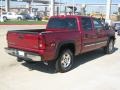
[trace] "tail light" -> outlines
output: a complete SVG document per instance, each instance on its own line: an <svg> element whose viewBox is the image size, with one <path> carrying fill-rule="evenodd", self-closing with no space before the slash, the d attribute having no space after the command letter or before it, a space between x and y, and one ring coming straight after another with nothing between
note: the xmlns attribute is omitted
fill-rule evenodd
<svg viewBox="0 0 120 90"><path fill-rule="evenodd" d="M38 43L39 45L39 49L45 49L46 47L45 40L43 36L44 35L39 35L39 39Z"/></svg>
<svg viewBox="0 0 120 90"><path fill-rule="evenodd" d="M6 40L8 41L9 40L9 36L11 32L8 31L6 35Z"/></svg>

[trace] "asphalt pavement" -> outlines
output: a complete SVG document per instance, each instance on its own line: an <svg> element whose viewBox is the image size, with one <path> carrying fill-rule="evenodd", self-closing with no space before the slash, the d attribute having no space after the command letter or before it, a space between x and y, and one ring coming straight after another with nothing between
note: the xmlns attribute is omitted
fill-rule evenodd
<svg viewBox="0 0 120 90"><path fill-rule="evenodd" d="M7 47L6 38L6 32L9 30L16 30L36 28L45 28L45 26L24 26L20 25L22 26L0 26L0 90L120 90L120 36L116 36L115 52L114 53L109 55L105 55L102 50L98 50L87 53L76 57L74 63L74 67L71 71L64 73L56 73L54 72L54 68L43 65L45 64L39 63L35 63L17 62L15 57L9 55L4 51L4 47Z"/></svg>

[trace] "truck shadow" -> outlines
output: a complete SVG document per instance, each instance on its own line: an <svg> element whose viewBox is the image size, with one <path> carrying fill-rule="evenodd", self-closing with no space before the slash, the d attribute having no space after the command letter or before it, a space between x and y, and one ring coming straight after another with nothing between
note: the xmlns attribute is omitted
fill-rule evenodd
<svg viewBox="0 0 120 90"><path fill-rule="evenodd" d="M50 65L46 65L42 62L33 62L31 63L25 62L23 63L22 64L22 65L29 68L29 71L35 70L47 73L52 74L56 73L55 72L54 62L53 64L51 63Z"/></svg>
<svg viewBox="0 0 120 90"><path fill-rule="evenodd" d="M105 55L107 55L103 53L102 49L98 50L97 50L83 54L76 56L74 62L72 70L76 68L85 63L87 63L93 60L96 60L94 59L104 56ZM36 70L47 73L51 74L55 74L56 72L55 73L54 63L51 63L48 65L43 64L43 62L39 62L31 63L23 62L22 65L29 68L30 71L35 70ZM117 49L116 47L114 52L118 50L118 47Z"/></svg>
<svg viewBox="0 0 120 90"><path fill-rule="evenodd" d="M103 52L103 49L99 49L94 51L82 54L75 57L75 61L74 61L73 69L77 68L80 65L84 64L84 63L90 62L90 61L94 60L100 57L102 57L102 56L107 55L107 54L106 54ZM115 48L114 52L113 53L115 53L118 50L118 48ZM108 54L108 55L110 55Z"/></svg>

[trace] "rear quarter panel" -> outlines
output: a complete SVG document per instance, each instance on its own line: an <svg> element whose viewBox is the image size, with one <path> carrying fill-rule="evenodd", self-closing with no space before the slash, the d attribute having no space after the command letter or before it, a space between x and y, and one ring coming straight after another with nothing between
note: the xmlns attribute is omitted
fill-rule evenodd
<svg viewBox="0 0 120 90"><path fill-rule="evenodd" d="M70 43L68 42L73 42L75 46L76 52L74 53L78 54L80 51L81 40L80 36L80 32L78 31L71 31L65 30L61 30L59 31L50 31L46 33L44 33L45 38L46 42L46 49L45 54L46 60L49 60L56 59L57 53L59 50L59 46L65 42Z"/></svg>

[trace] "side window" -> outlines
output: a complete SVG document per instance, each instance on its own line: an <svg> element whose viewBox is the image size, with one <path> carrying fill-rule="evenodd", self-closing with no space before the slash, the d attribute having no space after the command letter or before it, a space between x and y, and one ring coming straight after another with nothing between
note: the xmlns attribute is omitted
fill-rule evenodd
<svg viewBox="0 0 120 90"><path fill-rule="evenodd" d="M13 15L10 13L8 13L8 15Z"/></svg>
<svg viewBox="0 0 120 90"><path fill-rule="evenodd" d="M101 22L99 22L101 21L97 19L93 19L93 22L95 30L102 30L103 28L103 26Z"/></svg>
<svg viewBox="0 0 120 90"><path fill-rule="evenodd" d="M86 31L88 31L92 30L92 23L90 18L83 17L85 18L81 18L82 29Z"/></svg>

